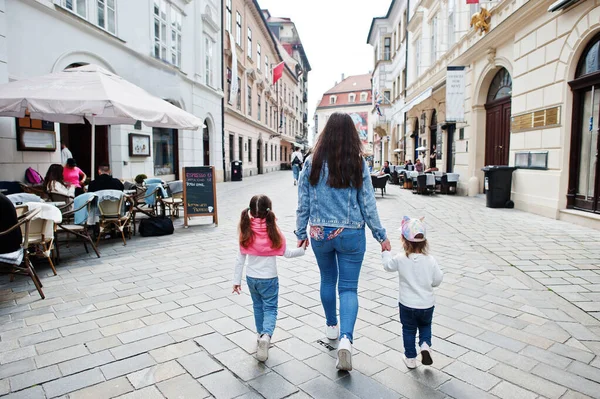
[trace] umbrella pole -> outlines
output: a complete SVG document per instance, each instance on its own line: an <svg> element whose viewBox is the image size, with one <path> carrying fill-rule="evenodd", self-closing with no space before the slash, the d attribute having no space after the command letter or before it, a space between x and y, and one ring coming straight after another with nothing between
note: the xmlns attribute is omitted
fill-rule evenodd
<svg viewBox="0 0 600 399"><path fill-rule="evenodd" d="M91 142L91 179L92 181L95 177L95 116L96 115L92 114L92 121Z"/></svg>

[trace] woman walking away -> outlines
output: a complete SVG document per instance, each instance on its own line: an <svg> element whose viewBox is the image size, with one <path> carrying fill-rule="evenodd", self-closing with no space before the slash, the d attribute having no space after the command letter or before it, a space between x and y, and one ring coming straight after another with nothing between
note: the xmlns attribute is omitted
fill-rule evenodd
<svg viewBox="0 0 600 399"><path fill-rule="evenodd" d="M294 180L294 184L296 187L299 176L299 173L301 169L304 159L303 155L298 147L295 147L294 151L295 150L292 154L292 167Z"/></svg>
<svg viewBox="0 0 600 399"><path fill-rule="evenodd" d="M435 301L433 289L441 284L443 275L434 257L428 255L428 246L425 227L421 219L412 219L404 216L401 227L404 254L399 254L394 257L386 250L382 254L384 269L391 272L397 272L399 276L399 310L405 353L404 362L408 368L413 369L417 367L416 361L417 353L415 346L416 333L419 332L419 343L422 365L429 365L433 363L431 355L431 327Z"/></svg>
<svg viewBox="0 0 600 399"><path fill-rule="evenodd" d="M248 207L242 211L239 227L239 241L240 247L235 266L233 285L233 293L241 294L241 281L244 264L247 264L246 280L253 303L254 315L257 332L257 359L263 362L267 360L270 341L273 334L276 322L278 306L278 294L279 288L276 263L276 256L283 256L290 258L302 256L305 252L305 246L291 250L286 248L286 242L276 223L276 217L272 210L271 200L267 196L261 195L253 196Z"/></svg>
<svg viewBox="0 0 600 399"><path fill-rule="evenodd" d="M358 311L357 286L366 246L365 221L375 238L381 245L383 251L392 249L385 230L380 223L368 165L362 157L362 146L352 118L344 113L334 113L329 119L315 147L313 155L306 160L304 169L300 175L296 233L299 247L308 245L307 225L310 221L310 238L320 271L321 278L320 295L326 318L326 337L332 340L339 339L337 369L351 371L353 333ZM336 308L336 284L339 292L340 311L340 323L338 324Z"/></svg>

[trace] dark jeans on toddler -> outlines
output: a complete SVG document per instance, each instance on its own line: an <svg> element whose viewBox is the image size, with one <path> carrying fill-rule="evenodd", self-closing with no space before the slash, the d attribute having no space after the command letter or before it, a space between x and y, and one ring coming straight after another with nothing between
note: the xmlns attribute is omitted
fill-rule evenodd
<svg viewBox="0 0 600 399"><path fill-rule="evenodd" d="M399 311L402 328L403 340L406 358L417 358L417 353L415 344L417 329L419 333L419 348L424 342L431 346L431 338L432 336L431 329L434 307L426 309L416 309L407 307L399 303Z"/></svg>

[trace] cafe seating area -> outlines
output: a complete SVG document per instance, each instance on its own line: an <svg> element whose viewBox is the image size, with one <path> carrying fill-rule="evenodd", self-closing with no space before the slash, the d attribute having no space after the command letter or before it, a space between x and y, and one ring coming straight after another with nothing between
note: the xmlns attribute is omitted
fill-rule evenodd
<svg viewBox="0 0 600 399"><path fill-rule="evenodd" d="M0 233L0 240L16 229L21 229L22 242L20 248L10 253L4 254L0 253L0 273L9 274L12 282L15 275L25 275L32 279L41 297L44 298L41 282L35 271L34 265L43 266L44 261L56 276L60 271L61 252L68 248L70 253L87 257L91 249L98 258L101 256L101 241L110 237L122 240L124 247L133 235L142 218L164 216L172 218L179 217L183 204L183 185L181 180L167 183L159 179L147 179L141 184L127 183L125 191L111 190L102 190L95 192L86 192L74 198L59 194L46 192L41 185L35 186L18 182L0 182L0 192L6 195L14 207L16 223ZM81 250L77 249L80 245L84 246Z"/></svg>
<svg viewBox="0 0 600 399"><path fill-rule="evenodd" d="M424 195L444 194L445 195L455 195L457 191L457 186L460 175L457 173L446 173L439 171L434 171L418 172L414 170L414 165L403 166L394 166L390 166L391 174L389 180L390 184L397 185L404 189L411 190L413 194Z"/></svg>

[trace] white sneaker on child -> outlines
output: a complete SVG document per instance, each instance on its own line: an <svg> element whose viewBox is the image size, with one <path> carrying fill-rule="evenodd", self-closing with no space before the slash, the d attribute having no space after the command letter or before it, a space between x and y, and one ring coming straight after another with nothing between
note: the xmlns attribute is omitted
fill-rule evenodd
<svg viewBox="0 0 600 399"><path fill-rule="evenodd" d="M421 357L422 357L421 361L423 365L428 365L426 366L432 365L433 361L431 355L431 349L427 343L423 343L420 348L421 350Z"/></svg>
<svg viewBox="0 0 600 399"><path fill-rule="evenodd" d="M340 339L338 346L337 352L338 358L336 364L336 368L339 370L352 371L352 345L349 339L345 336Z"/></svg>
<svg viewBox="0 0 600 399"><path fill-rule="evenodd" d="M332 326L327 326L326 324L326 337L330 340L337 340L339 337L339 329L338 325Z"/></svg>
<svg viewBox="0 0 600 399"><path fill-rule="evenodd" d="M268 358L268 353L271 337L267 334L262 334L259 339L258 342L257 350L257 354L256 356L258 361L265 362Z"/></svg>
<svg viewBox="0 0 600 399"><path fill-rule="evenodd" d="M405 356L404 355L403 359L406 366L410 369L415 369L417 366L416 362L416 358L408 358Z"/></svg>

